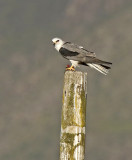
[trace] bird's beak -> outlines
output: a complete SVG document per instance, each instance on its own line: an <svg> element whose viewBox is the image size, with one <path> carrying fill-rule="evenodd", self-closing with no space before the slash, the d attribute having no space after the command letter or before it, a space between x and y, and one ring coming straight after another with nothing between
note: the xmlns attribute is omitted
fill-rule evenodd
<svg viewBox="0 0 132 160"><path fill-rule="evenodd" d="M54 47L55 46L55 42L53 42Z"/></svg>

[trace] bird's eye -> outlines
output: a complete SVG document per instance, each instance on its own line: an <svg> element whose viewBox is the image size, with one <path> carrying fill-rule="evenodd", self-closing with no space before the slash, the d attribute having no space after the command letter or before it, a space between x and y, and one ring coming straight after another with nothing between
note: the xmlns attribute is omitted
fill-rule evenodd
<svg viewBox="0 0 132 160"><path fill-rule="evenodd" d="M55 41L58 42L59 42L59 40Z"/></svg>

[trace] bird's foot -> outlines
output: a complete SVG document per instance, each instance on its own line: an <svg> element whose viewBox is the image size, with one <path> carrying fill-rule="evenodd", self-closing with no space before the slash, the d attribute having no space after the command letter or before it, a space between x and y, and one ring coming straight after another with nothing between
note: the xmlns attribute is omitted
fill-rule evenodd
<svg viewBox="0 0 132 160"><path fill-rule="evenodd" d="M67 65L66 70L67 71L75 71L75 70L74 66L71 66Z"/></svg>

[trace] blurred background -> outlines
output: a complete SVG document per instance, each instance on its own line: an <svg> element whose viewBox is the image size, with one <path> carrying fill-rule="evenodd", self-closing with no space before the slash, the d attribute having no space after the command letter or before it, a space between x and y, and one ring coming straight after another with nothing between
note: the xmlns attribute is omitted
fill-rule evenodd
<svg viewBox="0 0 132 160"><path fill-rule="evenodd" d="M132 160L132 76L131 72L132 66L132 0L82 0L36 0L0 0L0 160L55 160L59 159L59 143L61 119L62 95L64 73L66 65L70 63L59 55L52 45L51 39L55 37L60 37L66 41L70 41L83 46L88 49L95 52L98 58L113 62L112 69L109 75L105 76L94 70L86 67L79 68L79 70L84 71L88 73L87 125L86 134L86 160Z"/></svg>

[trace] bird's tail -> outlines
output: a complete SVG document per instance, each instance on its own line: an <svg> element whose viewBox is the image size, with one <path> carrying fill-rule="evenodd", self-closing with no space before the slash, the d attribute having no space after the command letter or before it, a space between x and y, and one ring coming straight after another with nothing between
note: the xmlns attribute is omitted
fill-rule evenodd
<svg viewBox="0 0 132 160"><path fill-rule="evenodd" d="M101 64L89 63L88 65L92 68L96 69L97 70L103 74L106 75L108 74L109 70L111 67L107 65L113 64L108 62L107 62L103 64Z"/></svg>

